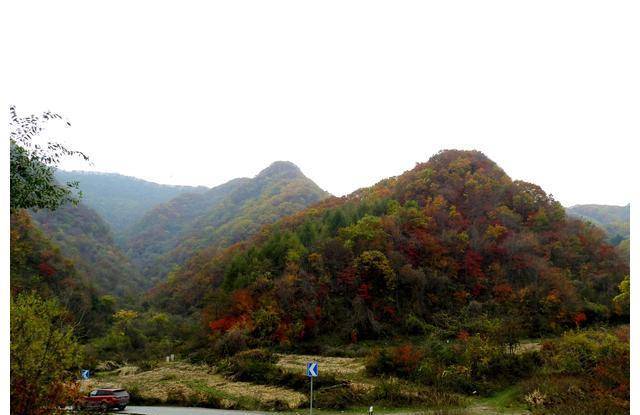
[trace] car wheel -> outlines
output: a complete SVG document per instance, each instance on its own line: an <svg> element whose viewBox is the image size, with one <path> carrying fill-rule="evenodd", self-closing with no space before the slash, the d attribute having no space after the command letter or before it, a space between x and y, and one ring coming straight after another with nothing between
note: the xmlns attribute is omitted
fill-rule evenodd
<svg viewBox="0 0 640 415"><path fill-rule="evenodd" d="M107 411L109 408L107 404L103 402L100 406L101 413L102 412L107 412Z"/></svg>

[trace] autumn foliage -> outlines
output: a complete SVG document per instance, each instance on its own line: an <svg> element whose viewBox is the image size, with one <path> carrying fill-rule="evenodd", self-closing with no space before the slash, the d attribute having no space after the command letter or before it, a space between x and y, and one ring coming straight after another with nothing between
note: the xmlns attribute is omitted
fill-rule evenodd
<svg viewBox="0 0 640 415"><path fill-rule="evenodd" d="M443 151L407 172L341 198L331 198L263 229L256 237L225 250L189 261L172 279L154 292L151 302L179 314L203 309L210 332L217 338L231 332L249 345L286 344L304 341L329 333L351 342L406 333L407 319L412 318L411 331L422 324L450 328L451 322L476 316L503 318L508 315L525 335L540 335L609 318L620 282L628 272L628 265L615 253L601 230L585 222L567 217L563 207L536 185L510 179L496 164L477 151Z"/></svg>

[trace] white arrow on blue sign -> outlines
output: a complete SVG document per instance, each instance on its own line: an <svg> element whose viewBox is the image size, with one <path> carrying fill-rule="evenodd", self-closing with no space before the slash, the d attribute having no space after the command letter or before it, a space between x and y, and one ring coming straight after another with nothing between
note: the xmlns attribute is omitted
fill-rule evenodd
<svg viewBox="0 0 640 415"><path fill-rule="evenodd" d="M90 371L88 370L82 370L81 373L82 378L85 380L89 379L90 375Z"/></svg>
<svg viewBox="0 0 640 415"><path fill-rule="evenodd" d="M318 375L318 362L308 362L307 365L307 376L310 377L317 377Z"/></svg>

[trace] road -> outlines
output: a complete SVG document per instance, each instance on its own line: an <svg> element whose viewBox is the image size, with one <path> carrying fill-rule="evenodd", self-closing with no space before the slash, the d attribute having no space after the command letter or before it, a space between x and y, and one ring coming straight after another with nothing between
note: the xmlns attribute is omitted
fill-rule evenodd
<svg viewBox="0 0 640 415"><path fill-rule="evenodd" d="M150 415L245 415L243 414L255 415L266 414L263 412L258 412L238 410L211 409L203 408L171 407L149 406L127 406L126 410L124 411L117 412L117 414L127 414Z"/></svg>

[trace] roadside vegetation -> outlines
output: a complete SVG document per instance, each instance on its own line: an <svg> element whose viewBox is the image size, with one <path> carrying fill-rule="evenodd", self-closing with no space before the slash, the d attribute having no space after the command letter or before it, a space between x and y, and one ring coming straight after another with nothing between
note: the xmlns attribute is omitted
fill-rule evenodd
<svg viewBox="0 0 640 415"><path fill-rule="evenodd" d="M84 389L99 386L125 387L131 392L133 403L196 406L231 409L291 411L308 407L309 381L304 372L306 361L319 361L321 375L314 380L314 407L321 411L352 411L373 405L380 408L401 408L409 412L441 413L584 414L623 414L629 412L629 326L620 326L613 328L593 328L568 331L561 336L536 342L529 339L526 348L510 348L482 334L464 336L448 341L429 336L386 344L372 345L358 357L338 357L274 353L266 349L247 350L219 360L215 365L193 364L185 362L160 362L142 367L118 365L112 362L105 362L95 378L83 385Z"/></svg>

